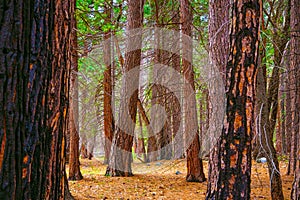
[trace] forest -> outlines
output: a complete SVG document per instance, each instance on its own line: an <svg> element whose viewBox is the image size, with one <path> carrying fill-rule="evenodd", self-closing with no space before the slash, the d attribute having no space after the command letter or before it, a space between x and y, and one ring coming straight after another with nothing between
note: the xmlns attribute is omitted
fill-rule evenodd
<svg viewBox="0 0 300 200"><path fill-rule="evenodd" d="M218 200L228 199L241 200L245 199L300 200L300 81L300 10L300 0L87 0L0 0L0 200L76 199L195 199Z"/></svg>

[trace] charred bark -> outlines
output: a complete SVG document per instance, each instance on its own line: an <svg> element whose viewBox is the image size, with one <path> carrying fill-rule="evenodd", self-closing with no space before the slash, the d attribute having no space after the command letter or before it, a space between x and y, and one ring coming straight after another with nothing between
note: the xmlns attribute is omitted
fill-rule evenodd
<svg viewBox="0 0 300 200"><path fill-rule="evenodd" d="M228 61L226 68L226 96L227 100L226 109L226 113L221 138L218 143L218 168L219 173L216 187L212 190L208 189L211 193L207 199L250 199L251 152L252 126L254 119L254 98L256 74L259 50L259 28L260 10L261 6L259 0L234 0L233 4L232 17L233 21L231 30L230 51Z"/></svg>

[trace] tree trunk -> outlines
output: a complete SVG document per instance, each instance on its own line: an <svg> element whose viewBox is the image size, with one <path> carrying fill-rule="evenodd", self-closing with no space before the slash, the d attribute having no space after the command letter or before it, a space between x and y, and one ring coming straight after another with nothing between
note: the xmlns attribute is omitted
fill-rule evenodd
<svg viewBox="0 0 300 200"><path fill-rule="evenodd" d="M285 130L286 124L286 117L285 119L286 113L286 103L285 105L286 99L286 90L285 92L286 84L286 73L282 73L281 75L280 98L280 106L281 110L280 113L279 120L281 120L280 138L281 142L281 153L284 155L286 155L287 151L286 140L286 134ZM282 66L285 67L286 65ZM285 57L284 59L286 59Z"/></svg>
<svg viewBox="0 0 300 200"><path fill-rule="evenodd" d="M192 93L186 88L190 87L194 90L192 91L195 92L194 78L194 73L191 61L189 58L192 58L191 51L193 47L191 41L183 37L183 50L182 54L186 56L182 60L183 74L187 82L184 86L184 94L185 126L185 133L186 141L192 141L187 143L187 173L186 180L189 182L204 182L206 179L203 171L203 167L202 160L199 156L200 150L200 146L198 125L195 93L190 94ZM188 0L181 0L180 3L181 18L182 26L182 33L190 37L191 37L192 19L192 11Z"/></svg>
<svg viewBox="0 0 300 200"><path fill-rule="evenodd" d="M178 137L179 138L183 138L176 141L173 138L173 150L174 148L173 156L175 159L179 159L184 157L184 147L183 136L182 131L179 131L180 125L182 119L181 106L182 97L181 96L181 85L178 85L178 92L177 96L173 95L172 96L170 100L170 105L172 112L172 117L171 115L172 121L172 137L174 138ZM173 10L174 10L172 14L172 23L175 24L171 27L174 31L179 33L180 29L179 22L180 24L180 20L179 5L175 4ZM171 59L172 63L171 64L173 69L180 74L181 70L180 61L180 55L179 55L175 53L171 55ZM180 43L178 42L180 39L180 35L174 34L172 40L174 41L172 45L174 49L180 49ZM177 74L174 74L174 80Z"/></svg>
<svg viewBox="0 0 300 200"><path fill-rule="evenodd" d="M142 118L146 125L149 137L148 138L148 147L147 151L146 162L151 162L155 160L156 160L157 156L157 151L156 138L150 125L150 121L147 116L146 113L146 112L142 105L142 102L138 99L137 105L139 110L139 112Z"/></svg>
<svg viewBox="0 0 300 200"><path fill-rule="evenodd" d="M217 185L212 191L209 187L210 194L207 199L250 199L251 153L252 125L254 121L254 98L256 74L258 57L260 6L260 2L257 0L250 1L246 0L234 0L232 16L233 19L232 24L230 46L230 52L226 69L226 99L227 97L226 113L221 138L218 143L218 153L219 157L218 164L218 178Z"/></svg>
<svg viewBox="0 0 300 200"><path fill-rule="evenodd" d="M65 194L71 198L68 188L65 170L65 143L66 123L68 110L69 88L69 80L71 64L71 32L74 27L68 22L74 13L75 2L70 0L64 1L31 1L26 3L17 0L13 2L3 1L0 7L1 13L0 22L0 94L2 101L0 108L0 141L1 145L0 154L0 192L2 199L64 199Z"/></svg>
<svg viewBox="0 0 300 200"><path fill-rule="evenodd" d="M114 125L113 121L112 104L112 69L111 64L112 66L112 60L111 56L112 52L111 53L112 49L111 31L109 29L104 35L104 62L106 66L106 69L104 73L103 87L104 89L104 124L105 146L105 157L104 164L108 164L109 162L109 158L111 146L111 144L113 137ZM105 21L106 25L111 23L111 18L112 12L111 5L113 4L109 5L106 1L105 4L105 15L106 13Z"/></svg>
<svg viewBox="0 0 300 200"><path fill-rule="evenodd" d="M74 29L72 31L72 50L71 69L70 92L69 115L69 120L68 118L69 126L68 128L70 140L69 147L69 180L81 180L83 177L80 170L80 164L79 159L80 155L79 146L79 123L78 119L79 115L78 95L78 75L77 77L78 69L78 57L77 46L78 48L77 41L77 33L76 29L77 29L76 21L75 17L72 17L72 21Z"/></svg>
<svg viewBox="0 0 300 200"><path fill-rule="evenodd" d="M294 125L293 129L295 130L296 128L297 126L297 132L295 131L295 137L294 139L298 142L294 144L297 145L297 151L295 152L296 162L296 169L294 175L294 180L291 195L291 199L295 200L299 200L300 198L300 142L299 125L300 121L299 117L300 113L300 85L299 81L300 75L300 57L299 53L300 49L300 17L299 13L300 7L300 2L297 0L291 0L291 54L290 61L291 69L294 69L295 78L296 82L296 92L295 111L294 118L292 118L292 124Z"/></svg>
<svg viewBox="0 0 300 200"><path fill-rule="evenodd" d="M225 83L226 66L227 62L227 58L229 54L229 30L230 22L229 18L230 4L230 0L221 0L217 1L211 0L209 2L209 51L210 61L213 67L217 67L222 75L224 83ZM218 164L217 144L215 144L211 150L209 155L208 184L206 196L206 200L210 198L217 186L218 174L218 169L217 162ZM207 91L206 95L208 96L209 94ZM210 105L208 100L207 105ZM209 111L209 108L206 109ZM209 98L206 99L209 100Z"/></svg>
<svg viewBox="0 0 300 200"><path fill-rule="evenodd" d="M146 162L147 155L146 154L144 141L143 126L141 114L139 112L138 117L139 121L140 129L139 133L136 134L136 151L137 157L140 159L142 155L143 157L142 161L145 162Z"/></svg>
<svg viewBox="0 0 300 200"><path fill-rule="evenodd" d="M106 171L106 175L111 176L131 176L133 175L131 167L132 155L132 149L134 132L136 119L137 105L138 96L139 78L139 71L141 60L141 56L142 38L141 34L135 34L133 35L129 35L127 46L128 50L125 55L125 59L124 68L126 73L132 70L134 77L128 77L128 74L124 77L121 94L121 98L119 114L119 126L121 127L116 127L115 134L113 139L111 151L109 160L109 164ZM143 14L144 0L128 0L128 18L127 16L128 23L128 31L136 29L141 28L143 23ZM131 95L130 93L130 87L137 88Z"/></svg>

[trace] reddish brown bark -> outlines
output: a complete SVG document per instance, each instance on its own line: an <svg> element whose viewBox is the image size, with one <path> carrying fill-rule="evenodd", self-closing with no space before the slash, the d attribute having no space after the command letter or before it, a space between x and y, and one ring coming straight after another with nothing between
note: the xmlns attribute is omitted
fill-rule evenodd
<svg viewBox="0 0 300 200"><path fill-rule="evenodd" d="M111 49L111 32L108 30L104 35L104 58L104 62L106 66L106 69L104 73L103 85L104 91L104 107L103 111L104 115L103 119L104 121L104 126L105 144L104 148L105 152L105 158L104 163L107 164L109 163L109 158L114 128L113 118L112 105L112 69L111 64L112 66ZM109 3L105 3L105 14L107 15L105 18L105 23L109 24L111 21L112 10L110 5L107 4Z"/></svg>
<svg viewBox="0 0 300 200"><path fill-rule="evenodd" d="M133 87L138 88L139 82L139 73L134 73L135 77L130 77L126 76L125 80L123 81L124 87L122 91L121 97L119 117L120 124L125 118L130 117L133 123L126 124L126 130L124 130L124 127L116 127L115 133L113 141L109 160L109 164L106 171L106 175L111 176L131 176L133 175L131 167L132 157L132 152L133 138L136 118L138 95L138 90L136 90L131 95L128 87L129 83L132 84ZM141 62L141 57L142 37L139 33L138 35L130 36L128 39L128 49L133 48L133 45L139 45L135 49L125 53L125 58L124 69L126 73L134 68L138 70ZM143 14L144 0L128 0L128 14L127 18L128 24L127 30L129 31L135 29L141 28L143 24ZM126 112L127 108L124 107L128 107L129 115Z"/></svg>
<svg viewBox="0 0 300 200"><path fill-rule="evenodd" d="M203 167L202 160L199 156L200 150L200 146L198 125L196 105L196 101L195 94L191 94L189 92L184 84L184 94L185 122L185 137L190 138L191 136L191 144L187 144L187 173L186 180L190 182L204 182L206 179L203 171ZM187 59L192 57L191 53L192 47L191 41L183 40L184 44L182 55L185 56L182 61L183 73L184 77L188 82L189 86L195 91L194 78L194 73L191 61ZM181 0L180 3L181 18L182 26L182 33L186 35L191 37L192 19L192 11L188 0ZM190 96L192 95L192 99Z"/></svg>
<svg viewBox="0 0 300 200"><path fill-rule="evenodd" d="M172 130L173 138L176 138L176 136L179 138L183 138L176 141L173 140L174 146L174 150L173 154L175 159L183 158L185 153L184 150L184 141L183 137L182 132L179 132L180 124L182 119L181 116L182 116L181 109L181 97L180 92L177 96L173 95L170 101L172 112ZM180 20L179 7L178 5L174 5L174 10L172 18L172 23L174 23L173 29L177 32L181 31L179 26ZM180 59L180 55L176 54L172 54L171 58L172 60L172 66L174 70L179 73L181 72ZM172 44L174 49L180 49L180 43L178 43L179 37L175 33L172 39L173 39L173 44ZM178 91L182 91L181 90L181 86L179 85L178 85ZM174 79L176 76L176 74L174 74Z"/></svg>
<svg viewBox="0 0 300 200"><path fill-rule="evenodd" d="M299 81L300 75L300 53L299 55L300 47L300 17L299 13L300 7L300 2L297 0L291 0L291 48L290 67L295 70L294 72L296 83L295 87L296 91L295 98L296 98L295 105L295 112L292 116L292 121L294 132L295 137L293 138L297 141L292 141L293 145L297 145L295 154L296 162L296 167L294 175L294 180L292 189L291 194L291 199L296 200L300 200L300 135L299 131L300 119L299 114L300 116L300 85Z"/></svg>
<svg viewBox="0 0 300 200"><path fill-rule="evenodd" d="M2 199L57 199L72 198L69 194L65 172L65 142L66 124L68 109L69 81L71 62L71 35L72 25L69 21L74 12L75 2L70 0L64 1L32 1L28 2L18 1L11 2L1 1L0 34L0 98L2 99L0 107L0 142L1 146L0 155L0 193Z"/></svg>
<svg viewBox="0 0 300 200"><path fill-rule="evenodd" d="M71 21L73 25L74 29L72 31L72 46L71 69L70 92L70 97L68 122L69 122L68 132L70 140L69 143L69 180L81 180L83 177L80 170L80 164L79 159L80 155L79 146L79 123L78 119L79 115L78 96L78 75L77 77L78 69L78 57L77 46L78 48L77 41L77 28L75 16L72 16Z"/></svg>

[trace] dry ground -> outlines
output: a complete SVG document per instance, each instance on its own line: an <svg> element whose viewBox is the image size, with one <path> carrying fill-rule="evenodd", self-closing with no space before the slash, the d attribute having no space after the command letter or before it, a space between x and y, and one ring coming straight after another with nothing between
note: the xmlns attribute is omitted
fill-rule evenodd
<svg viewBox="0 0 300 200"><path fill-rule="evenodd" d="M118 200L137 199L141 200L148 199L173 200L189 200L204 199L207 182L201 183L189 183L185 181L186 169L186 164L185 160L167 161L160 161L147 164L143 163L133 163L133 171L136 176L130 177L105 177L104 175L106 168L99 159L94 159L92 160L81 160L81 172L83 173L84 179L80 181L69 181L70 190L76 200L105 199L120 199ZM252 173L252 192L251 199L270 199L267 166L266 164L253 162ZM285 175L287 166L287 162L281 162L281 169L285 199L290 199L289 196L290 195L293 178L294 177ZM205 172L207 172L207 162L204 162ZM176 176L176 171L182 172Z"/></svg>

